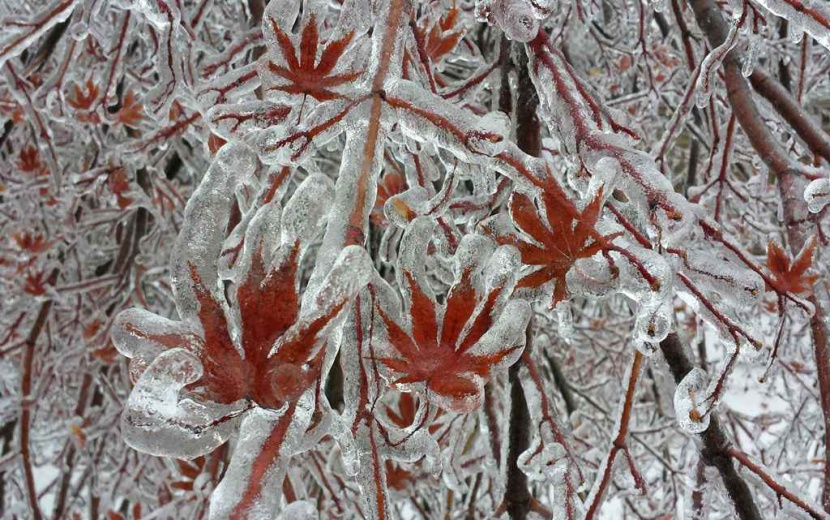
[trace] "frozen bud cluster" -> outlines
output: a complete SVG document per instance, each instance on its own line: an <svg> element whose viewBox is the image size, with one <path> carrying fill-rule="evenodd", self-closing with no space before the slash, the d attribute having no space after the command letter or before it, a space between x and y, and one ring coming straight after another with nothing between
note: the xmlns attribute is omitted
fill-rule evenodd
<svg viewBox="0 0 830 520"><path fill-rule="evenodd" d="M710 421L709 409L711 405L708 401L708 377L705 371L699 368L694 368L685 376L677 386L674 396L674 406L677 422L684 431L694 434L701 433L708 428Z"/></svg>
<svg viewBox="0 0 830 520"><path fill-rule="evenodd" d="M476 11L480 19L485 20L501 28L509 39L519 42L528 42L536 37L540 26L539 19L544 17L548 10L545 6L535 6L531 0L476 0Z"/></svg>

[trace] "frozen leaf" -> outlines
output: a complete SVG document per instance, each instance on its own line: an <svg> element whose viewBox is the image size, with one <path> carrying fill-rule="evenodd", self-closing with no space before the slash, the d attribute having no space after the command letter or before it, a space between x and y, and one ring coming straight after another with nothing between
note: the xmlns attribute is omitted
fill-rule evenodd
<svg viewBox="0 0 830 520"><path fill-rule="evenodd" d="M427 398L450 410L466 413L479 408L484 384L493 369L511 365L519 355L524 343L524 331L530 312L528 304L522 300L505 301L513 287L518 259L515 251L508 247L502 248L493 253L485 269L484 259L474 252L482 247L479 239L463 242L458 254L459 268L444 305L438 304L423 280L422 270L413 265L425 249L432 227L426 217L414 221L407 231L401 247L409 250L411 256L401 258L401 283L407 296L406 320L403 325L389 308L378 307L378 313L384 332L382 353L378 360L386 370L386 376L392 384L408 388L415 384L423 385L427 392ZM490 275L490 280L482 287L479 277Z"/></svg>
<svg viewBox="0 0 830 520"><path fill-rule="evenodd" d="M606 248L617 235L602 236L595 229L602 205L601 192L581 211L577 211L557 186L552 185L540 194L540 203L538 207L530 197L519 192L514 192L510 202L510 213L521 234L506 232L496 229L490 230L499 244L511 244L519 249L523 263L536 269L519 279L517 288L536 288L554 282L552 307L568 297L566 276L577 260L591 257Z"/></svg>
<svg viewBox="0 0 830 520"><path fill-rule="evenodd" d="M299 44L295 44L292 39L279 25L274 19L268 20L269 26L275 37L278 59L265 62L260 70L262 75L269 79L268 90L276 90L292 95L307 95L319 101L329 100L341 96L337 87L347 85L362 75L362 71L336 72L339 61L346 51L355 33L350 32L338 39L326 42L325 46L320 45L320 35L316 17L313 12L302 31Z"/></svg>
<svg viewBox="0 0 830 520"><path fill-rule="evenodd" d="M262 206L248 222L242 254L234 272L234 284L230 290L218 291L217 259L228 222L218 219L214 227L187 221L198 206L202 212L218 207L229 213L230 197L239 181L228 170L244 173L252 164L244 152L225 147L188 205L179 248L194 256L172 260L186 263L188 280L180 280L176 294L184 321L176 323L140 310L129 310L119 315L113 337L118 348L137 362L139 371L150 362L150 367L142 374L124 420L138 440L132 444L155 453L164 448L149 444L147 428L175 432L196 423L199 434L215 440L187 448L209 450L228 437L223 421L213 423L212 410L252 404L273 410L292 405L319 377L326 330L353 295L370 280L371 266L362 248L345 249L317 292L301 304L299 292L299 260L325 217L325 208L313 202L330 192L327 179L314 175L306 179L288 202L282 219L271 220L280 207L274 202ZM214 424L221 436L209 432Z"/></svg>
<svg viewBox="0 0 830 520"><path fill-rule="evenodd" d="M778 291L798 294L807 292L818 279L818 275L810 275L806 273L812 266L815 252L818 241L813 237L805 243L804 247L792 261L782 247L771 240L768 245L767 256L767 266L773 274L773 288Z"/></svg>

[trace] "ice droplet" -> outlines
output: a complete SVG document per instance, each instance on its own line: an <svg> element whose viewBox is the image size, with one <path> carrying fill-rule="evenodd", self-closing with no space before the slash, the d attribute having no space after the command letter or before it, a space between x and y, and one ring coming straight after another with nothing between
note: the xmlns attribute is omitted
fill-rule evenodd
<svg viewBox="0 0 830 520"><path fill-rule="evenodd" d="M475 6L475 16L477 21L496 25L501 28L509 39L520 42L527 42L531 40L537 35L539 28L539 19L543 19L550 15L552 0L544 0L532 2L527 0L477 0Z"/></svg>
<svg viewBox="0 0 830 520"><path fill-rule="evenodd" d="M669 302L652 302L644 303L639 310L635 323L635 337L638 342L642 342L656 344L665 339L669 332L671 327L671 322L672 310Z"/></svg>
<svg viewBox="0 0 830 520"><path fill-rule="evenodd" d="M818 213L823 210L826 205L830 203L830 179L826 178L823 178L812 181L806 188L804 192L804 199L807 203L808 209L811 213Z"/></svg>
<svg viewBox="0 0 830 520"><path fill-rule="evenodd" d="M707 393L708 377L705 371L696 367L689 372L677 386L674 397L674 406L677 420L680 427L688 433L697 434L704 432L709 427L710 417L708 413L708 406L704 401Z"/></svg>

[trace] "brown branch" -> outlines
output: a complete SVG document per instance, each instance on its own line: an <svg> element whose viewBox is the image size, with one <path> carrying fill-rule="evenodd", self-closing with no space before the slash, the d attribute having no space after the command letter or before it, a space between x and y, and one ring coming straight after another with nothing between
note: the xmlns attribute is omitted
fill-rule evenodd
<svg viewBox="0 0 830 520"><path fill-rule="evenodd" d="M511 520L523 520L528 517L533 499L528 487L528 477L518 466L518 457L530 447L530 415L526 399L519 375L522 365L522 361L518 361L509 368L508 375L511 405L510 410L508 440L508 450L506 464L506 486L503 506ZM526 349L530 348L532 320L528 325Z"/></svg>
<svg viewBox="0 0 830 520"><path fill-rule="evenodd" d="M64 461L64 466L57 495L53 512L53 518L57 520L63 517L72 476L77 451L74 444L70 438ZM92 383L92 373L86 372L83 376L79 392L79 395L74 414L75 417L83 417L85 410L90 388Z"/></svg>
<svg viewBox="0 0 830 520"><path fill-rule="evenodd" d="M499 433L499 427L498 418L496 414L494 394L496 388L492 379L485 384L484 393L484 410L489 432L488 438L493 456L496 463L497 467L501 465L501 439Z"/></svg>
<svg viewBox="0 0 830 520"><path fill-rule="evenodd" d="M32 520L42 520L42 515L38 503L30 447L31 409L34 403L31 393L33 384L35 352L38 338L46 324L54 300L48 299L42 303L25 343L21 387L22 408L20 418L20 448L23 466L24 476ZM48 281L48 285L54 285L58 277L59 271L56 267L50 274Z"/></svg>
<svg viewBox="0 0 830 520"><path fill-rule="evenodd" d="M826 519L827 515L812 505L806 502L792 492L781 482L773 476L760 464L756 462L746 454L735 448L730 448L729 452L736 461L758 477L768 485L768 487L774 491L778 497L784 498L805 512L811 517L817 520Z"/></svg>
<svg viewBox="0 0 830 520"><path fill-rule="evenodd" d="M749 78L753 88L763 97L769 101L772 107L793 129L809 148L830 163L830 137L822 130L821 126L811 119L809 115L799 103L795 101L787 90L780 83L760 69L756 69Z"/></svg>
<svg viewBox="0 0 830 520"><path fill-rule="evenodd" d="M634 399L638 378L642 367L643 354L636 350L630 371L625 394L620 414L619 426L611 447L601 467L601 472L593 486L587 501L587 512L584 520L592 520L598 512L601 505L604 493L611 481L613 466L616 457L621 451L625 453L630 465L630 468L640 490L644 492L644 482L642 478L632 465L626 442L632 412L634 405Z"/></svg>
<svg viewBox="0 0 830 520"><path fill-rule="evenodd" d="M715 413L711 413L709 427L698 436L702 439L701 458L706 465L715 467L719 473L728 494L734 505L738 517L742 520L761 520L761 516L748 485L738 473L733 464L730 452L731 444ZM693 368L693 363L686 354L677 334L673 332L669 334L667 338L660 343L661 350L675 380L678 385Z"/></svg>
<svg viewBox="0 0 830 520"><path fill-rule="evenodd" d="M577 406L575 397L573 391L556 359L551 355L546 352L543 352L543 356L546 360L550 369L555 384L563 399L568 416L572 415L576 410Z"/></svg>

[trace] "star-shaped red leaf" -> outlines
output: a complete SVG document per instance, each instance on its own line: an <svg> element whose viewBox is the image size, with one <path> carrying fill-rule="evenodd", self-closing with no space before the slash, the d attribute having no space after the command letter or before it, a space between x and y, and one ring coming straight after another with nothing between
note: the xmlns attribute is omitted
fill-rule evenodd
<svg viewBox="0 0 830 520"><path fill-rule="evenodd" d="M401 262L402 283L409 302L407 312L408 327L393 317L390 310L379 304L376 309L385 335L382 339L385 354L377 359L389 373L388 379L395 385L423 384L427 391L427 397L447 409L461 413L467 413L479 407L482 396L483 382L489 378L493 368L512 363L520 353L524 343L524 326L530 313L525 301L506 301L512 290L516 278L506 271L493 279L486 289L481 289L475 281L482 273L482 266L471 263L460 267L455 281L449 290L445 304L439 304L416 273L416 269ZM496 253L505 259L500 265L511 265L510 256L516 254L514 249L508 248ZM427 244L415 244L405 235L402 247L413 247L421 251L427 251ZM423 225L424 218L415 221L414 226ZM459 253L463 258L467 253Z"/></svg>
<svg viewBox="0 0 830 520"><path fill-rule="evenodd" d="M518 281L517 288L537 288L554 281L553 301L554 305L568 297L566 275L579 259L588 258L605 249L617 235L602 236L595 229L602 207L602 192L597 194L582 211L577 210L559 189L551 187L542 192L539 197L543 207L538 207L530 197L520 192L513 193L510 203L510 213L521 234L506 233L490 230L499 244L512 244L520 250L523 264L536 268Z"/></svg>
<svg viewBox="0 0 830 520"><path fill-rule="evenodd" d="M789 256L782 247L771 240L768 245L767 258L767 265L772 274L773 280L772 286L776 290L782 292L788 292L797 294L807 292L819 276L806 274L812 265L817 244L816 239L810 239L798 254L791 262Z"/></svg>
<svg viewBox="0 0 830 520"><path fill-rule="evenodd" d="M344 54L354 35L352 31L338 39L327 42L320 55L319 62L317 58L320 36L315 15L312 14L302 32L298 48L294 44L288 34L280 28L274 19L270 19L270 26L276 38L279 53L282 57L283 65L272 61L267 62L267 71L283 79L287 83L274 86L269 90L277 90L292 94L308 95L319 101L331 100L341 96L332 89L353 81L361 75L362 71L345 72L337 74L332 73Z"/></svg>

